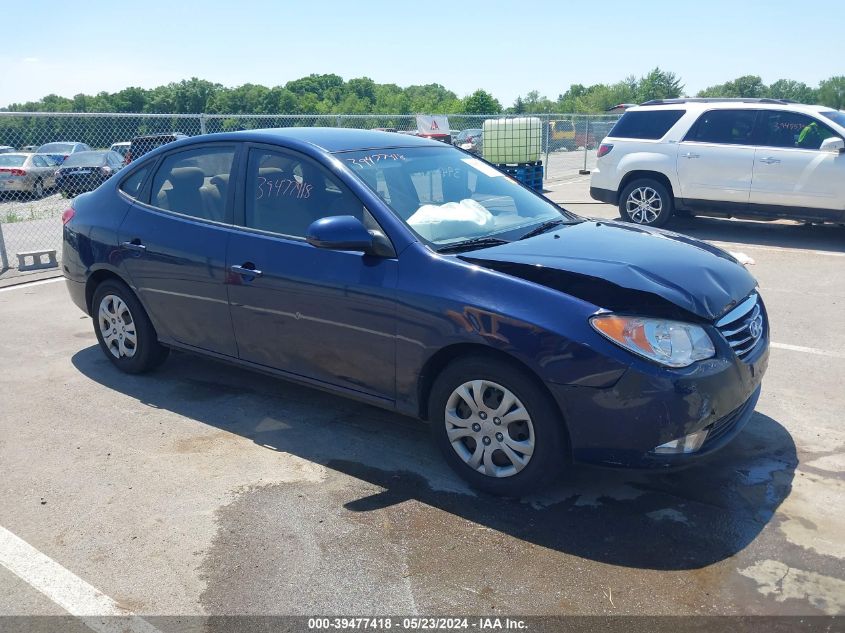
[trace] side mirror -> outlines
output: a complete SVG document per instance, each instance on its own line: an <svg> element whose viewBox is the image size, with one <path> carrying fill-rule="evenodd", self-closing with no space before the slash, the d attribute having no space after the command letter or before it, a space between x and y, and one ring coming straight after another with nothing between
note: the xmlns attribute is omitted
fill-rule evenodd
<svg viewBox="0 0 845 633"><path fill-rule="evenodd" d="M360 251L366 254L384 257L391 257L396 255L390 242L381 232L368 230L361 221L351 215L325 217L315 221L308 228L306 234L306 241L314 247L335 250Z"/></svg>
<svg viewBox="0 0 845 633"><path fill-rule="evenodd" d="M845 153L845 140L838 137L831 137L826 139L821 143L820 150L833 153Z"/></svg>

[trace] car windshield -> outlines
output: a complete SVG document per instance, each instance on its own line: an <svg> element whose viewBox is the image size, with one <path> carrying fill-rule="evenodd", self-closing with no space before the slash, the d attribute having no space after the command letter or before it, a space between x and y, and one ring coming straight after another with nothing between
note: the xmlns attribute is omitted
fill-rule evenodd
<svg viewBox="0 0 845 633"><path fill-rule="evenodd" d="M74 147L74 143L48 143L38 148L38 153L71 153Z"/></svg>
<svg viewBox="0 0 845 633"><path fill-rule="evenodd" d="M821 112L822 116L823 116L836 123L841 127L845 128L845 112L841 111L836 111L832 110L830 111L825 111Z"/></svg>
<svg viewBox="0 0 845 633"><path fill-rule="evenodd" d="M104 152L79 152L68 157L62 164L63 167L86 166L99 166L104 165L106 153Z"/></svg>
<svg viewBox="0 0 845 633"><path fill-rule="evenodd" d="M10 154L0 154L0 167L18 167L23 166L26 160L26 156Z"/></svg>
<svg viewBox="0 0 845 633"><path fill-rule="evenodd" d="M437 247L494 236L505 240L516 239L533 228L551 220L570 220L576 218L547 200L525 188L487 163L450 147L438 148L401 148L337 153L337 158L345 164L381 198L417 235Z"/></svg>

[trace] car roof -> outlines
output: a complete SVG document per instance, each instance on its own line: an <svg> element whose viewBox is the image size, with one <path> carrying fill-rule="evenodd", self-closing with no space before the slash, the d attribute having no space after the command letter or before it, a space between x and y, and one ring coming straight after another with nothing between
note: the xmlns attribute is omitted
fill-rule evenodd
<svg viewBox="0 0 845 633"><path fill-rule="evenodd" d="M229 137L240 141L249 140L272 143L282 141L291 141L302 144L307 144L329 153L377 148L400 147L443 147L444 143L412 135L401 135L391 132L345 128L313 127L295 127L291 128L271 128L210 135L216 137Z"/></svg>
<svg viewBox="0 0 845 633"><path fill-rule="evenodd" d="M701 111L717 109L766 109L782 111L794 111L806 113L818 113L834 109L826 106L801 104L801 103L762 99L733 99L719 100L715 99L701 100L690 99L688 100L681 99L677 100L668 100L658 103L648 103L631 108L625 112L646 111L673 110L683 109L695 111Z"/></svg>
<svg viewBox="0 0 845 633"><path fill-rule="evenodd" d="M7 152L2 155L5 156L21 156L28 157L36 155L35 153L31 152Z"/></svg>

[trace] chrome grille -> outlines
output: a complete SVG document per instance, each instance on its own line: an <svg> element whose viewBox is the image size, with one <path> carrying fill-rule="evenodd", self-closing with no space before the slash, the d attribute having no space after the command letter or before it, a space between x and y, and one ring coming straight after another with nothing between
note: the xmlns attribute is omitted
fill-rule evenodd
<svg viewBox="0 0 845 633"><path fill-rule="evenodd" d="M751 352L762 338L765 328L764 318L758 296L754 293L716 322L716 326L739 358L743 358Z"/></svg>

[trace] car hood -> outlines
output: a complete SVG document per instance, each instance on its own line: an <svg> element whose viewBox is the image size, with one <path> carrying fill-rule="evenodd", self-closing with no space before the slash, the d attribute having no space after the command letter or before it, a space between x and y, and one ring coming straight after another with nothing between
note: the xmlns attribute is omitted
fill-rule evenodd
<svg viewBox="0 0 845 633"><path fill-rule="evenodd" d="M459 257L465 261L556 289L604 308L616 311L633 311L646 315L680 317L695 316L712 322L750 294L756 286L756 280L736 259L721 249L700 241L671 232L618 222L590 220L563 226L534 237L467 253Z"/></svg>

